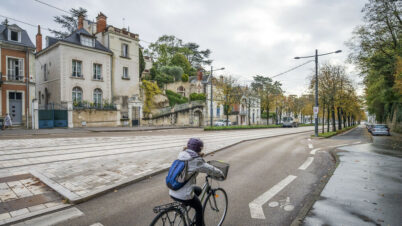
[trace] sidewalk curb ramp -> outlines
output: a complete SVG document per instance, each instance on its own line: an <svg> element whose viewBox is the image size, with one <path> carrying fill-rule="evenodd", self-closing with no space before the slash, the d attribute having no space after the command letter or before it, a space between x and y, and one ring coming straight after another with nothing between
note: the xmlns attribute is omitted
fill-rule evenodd
<svg viewBox="0 0 402 226"><path fill-rule="evenodd" d="M129 178L124 181L120 183L108 186L101 189L95 190L82 196L80 196L70 191L61 185L47 177L41 173L33 170L29 172L42 182L54 190L62 196L68 200L68 203L75 204L81 203L89 200L116 189L147 179L155 175L168 171L169 167L166 167L141 176L136 176ZM271 136L251 139L243 140L207 153L205 155L210 155L228 148L241 143L250 141L270 138L290 135L304 133L309 133L312 131L304 131L302 132L297 132L285 134Z"/></svg>

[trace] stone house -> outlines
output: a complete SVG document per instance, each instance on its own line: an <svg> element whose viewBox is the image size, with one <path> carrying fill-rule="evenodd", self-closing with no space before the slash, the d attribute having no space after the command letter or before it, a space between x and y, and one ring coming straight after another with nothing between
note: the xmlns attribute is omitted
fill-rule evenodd
<svg viewBox="0 0 402 226"><path fill-rule="evenodd" d="M6 113L9 113L12 119L14 125L29 125L31 105L32 101L35 97L35 59L34 54L35 48L26 31L14 24L10 25L0 25L0 107L0 117L4 117Z"/></svg>
<svg viewBox="0 0 402 226"><path fill-rule="evenodd" d="M111 70L112 52L104 46L92 35L85 30L80 23L77 30L67 37L63 39L59 39L50 37L46 37L46 47L41 49L42 38L40 34L40 29L38 26L36 62L37 84L37 91L38 103L40 107L46 107L50 104L64 104L69 102L75 105L86 101L98 106L106 102L110 103L112 100L112 89Z"/></svg>

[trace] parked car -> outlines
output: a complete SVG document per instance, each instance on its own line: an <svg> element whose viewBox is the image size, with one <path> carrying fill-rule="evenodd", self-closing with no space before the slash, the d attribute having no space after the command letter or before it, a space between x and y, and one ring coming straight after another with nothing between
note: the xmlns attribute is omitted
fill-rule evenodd
<svg viewBox="0 0 402 226"><path fill-rule="evenodd" d="M374 135L385 135L390 136L391 134L390 135L390 130L387 125L379 124L375 125L373 125L371 129L371 134Z"/></svg>
<svg viewBox="0 0 402 226"><path fill-rule="evenodd" d="M218 120L214 122L214 126L226 126L226 125L230 126L233 124L228 120Z"/></svg>
<svg viewBox="0 0 402 226"><path fill-rule="evenodd" d="M298 123L291 117L283 117L282 122L282 126L285 127L298 127Z"/></svg>

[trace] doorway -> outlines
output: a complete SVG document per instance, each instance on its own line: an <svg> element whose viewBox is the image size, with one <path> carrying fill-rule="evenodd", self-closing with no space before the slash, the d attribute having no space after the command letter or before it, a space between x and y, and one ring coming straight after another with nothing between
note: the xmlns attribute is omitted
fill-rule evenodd
<svg viewBox="0 0 402 226"><path fill-rule="evenodd" d="M12 119L13 124L21 124L22 122L22 93L18 92L9 92L9 113Z"/></svg>

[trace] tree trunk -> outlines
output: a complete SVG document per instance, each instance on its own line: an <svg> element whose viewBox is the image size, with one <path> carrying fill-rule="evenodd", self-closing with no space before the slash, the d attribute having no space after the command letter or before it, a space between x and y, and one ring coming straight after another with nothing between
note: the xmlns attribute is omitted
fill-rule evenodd
<svg viewBox="0 0 402 226"><path fill-rule="evenodd" d="M341 108L339 107L337 107L338 121L338 130L341 130L342 129L342 125L341 112L340 114Z"/></svg>
<svg viewBox="0 0 402 226"><path fill-rule="evenodd" d="M332 105L331 110L332 124L332 131L335 132L336 132L336 128L335 115L335 108L333 104Z"/></svg>
<svg viewBox="0 0 402 226"><path fill-rule="evenodd" d="M348 113L347 119L348 123L348 127L350 127L351 126L350 121L350 113Z"/></svg>
<svg viewBox="0 0 402 226"><path fill-rule="evenodd" d="M341 107L341 112L343 120L343 127L346 128L346 118L345 113Z"/></svg>
<svg viewBox="0 0 402 226"><path fill-rule="evenodd" d="M322 121L322 133L326 132L325 131L324 129L325 123L325 102L323 105Z"/></svg>
<svg viewBox="0 0 402 226"><path fill-rule="evenodd" d="M327 109L327 132L329 132L330 128L330 109L328 104Z"/></svg>
<svg viewBox="0 0 402 226"><path fill-rule="evenodd" d="M227 112L226 117L226 126L228 126L228 122L230 121L228 121L229 115Z"/></svg>

